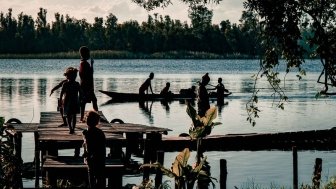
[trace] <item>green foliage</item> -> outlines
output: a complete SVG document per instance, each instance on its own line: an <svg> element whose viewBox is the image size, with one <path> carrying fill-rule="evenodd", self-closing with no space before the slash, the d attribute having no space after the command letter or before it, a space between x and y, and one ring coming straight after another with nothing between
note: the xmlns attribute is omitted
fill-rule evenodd
<svg viewBox="0 0 336 189"><path fill-rule="evenodd" d="M327 94L328 86L335 86L336 82L336 74L335 70L336 64L336 57L334 56L336 51L336 27L335 23L336 15L335 8L336 4L336 0L327 0L322 2L318 0L307 1L283 0L278 1L264 0L248 0L244 3L244 7L258 16L258 24L260 28L259 38L263 51L260 55L260 68L256 82L261 77L265 76L270 84L274 91L272 95L278 99L278 103L277 107L284 110L284 104L288 99L282 89L281 83L285 83L285 78L280 80L279 75L280 71L278 68L280 58L285 60L286 66L284 73L288 73L293 70L298 72L297 77L299 81L306 73L300 66L305 63L304 58L307 51L311 51L311 55L320 59L324 67L321 74L327 74L326 80L322 81L318 78L318 82L324 84L324 93ZM258 117L257 101L255 101L255 97L259 91L255 91L251 99L247 104L247 108L249 115L248 121L255 125L254 118Z"/></svg>
<svg viewBox="0 0 336 189"><path fill-rule="evenodd" d="M131 0L136 3L140 6L144 8L149 11L152 10L153 10L158 7L164 8L172 4L172 1L170 0ZM218 4L221 0L179 0L184 3L189 4L189 6L192 6L201 4L214 3Z"/></svg>
<svg viewBox="0 0 336 189"><path fill-rule="evenodd" d="M206 158L203 158L201 162L197 165L193 166L189 165L188 162L190 156L190 152L188 148L186 148L176 156L175 160L172 164L172 168L168 169L164 167L159 163L157 162L153 164L144 164L140 167L142 168L147 167L160 169L163 173L164 174L171 178L175 178L175 186L177 186L177 189L184 189L182 188L192 189L196 181L204 180L209 181L210 181L214 187L214 183L211 181L215 179L214 178L210 177L208 172L204 171L203 167L206 165Z"/></svg>
<svg viewBox="0 0 336 189"><path fill-rule="evenodd" d="M189 134L192 139L196 139L199 138L204 137L210 134L213 127L222 123L219 122L213 122L214 120L217 116L217 108L215 107L210 107L205 114L205 116L204 117L200 117L197 113L193 106L189 103L187 103L187 107L186 111L192 121L192 125L189 130Z"/></svg>
<svg viewBox="0 0 336 189"><path fill-rule="evenodd" d="M129 52L117 54L121 56L103 56L107 58L209 58L255 58L255 48L251 48L256 44L254 39L255 35L250 26L253 22L249 21L250 17L245 16L240 25L232 24L228 21L223 21L219 25L211 23L212 17L212 11L205 6L206 1L182 1L190 5L189 13L192 22L189 26L186 21L174 20L167 15L165 16L159 14L149 15L146 22L139 23L134 20L126 21L122 23L118 23L118 19L115 15L111 14L105 18L99 17L94 18L94 23L89 23L84 19L79 19L58 13L54 15L54 21L51 23L47 23L47 10L42 8L38 11L36 19L21 12L16 19L12 14L11 8L6 14L0 12L0 42L0 58L36 58L45 57L68 58L69 56L59 57L67 52L77 52L74 58L78 58L78 48L84 44L90 46L91 51L106 51Z"/></svg>
<svg viewBox="0 0 336 189"><path fill-rule="evenodd" d="M5 134L4 134L1 129L0 138L0 188L22 188L22 183L21 176L22 170L21 170L23 162L22 159L17 157L13 155L13 145L12 143Z"/></svg>

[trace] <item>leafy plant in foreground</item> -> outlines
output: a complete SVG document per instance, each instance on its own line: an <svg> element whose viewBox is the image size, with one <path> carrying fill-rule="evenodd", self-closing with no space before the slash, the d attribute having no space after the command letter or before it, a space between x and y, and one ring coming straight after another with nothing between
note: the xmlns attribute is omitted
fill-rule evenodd
<svg viewBox="0 0 336 189"><path fill-rule="evenodd" d="M164 174L171 178L174 178L175 182L175 188L178 189L193 189L195 183L197 180L199 185L200 181L205 181L202 183L212 183L212 186L215 187L214 183L211 181L217 179L210 177L208 172L203 170L203 167L207 165L206 158L203 158L201 162L199 164L195 164L194 166L189 165L188 162L190 156L190 152L188 148L185 148L184 150L177 155L170 169L165 168L161 164L157 162L153 164L144 164L140 167L142 168L147 167L160 169Z"/></svg>
<svg viewBox="0 0 336 189"><path fill-rule="evenodd" d="M187 113L192 120L192 125L189 130L189 134L192 139L195 139L207 136L208 135L211 133L213 127L222 123L219 122L213 122L214 120L217 116L217 108L215 107L211 107L211 108L207 110L204 117L200 117L197 113L193 106L189 103L187 103Z"/></svg>

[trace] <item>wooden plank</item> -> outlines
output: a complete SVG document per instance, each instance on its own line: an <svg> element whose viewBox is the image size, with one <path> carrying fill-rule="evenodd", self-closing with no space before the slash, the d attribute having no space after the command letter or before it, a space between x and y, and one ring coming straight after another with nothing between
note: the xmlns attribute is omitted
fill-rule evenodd
<svg viewBox="0 0 336 189"><path fill-rule="evenodd" d="M41 141L76 141L81 140L83 139L82 132L76 132L73 134L69 134L66 132L58 132L57 134L54 132L39 132L39 136L38 140ZM122 136L117 134L109 133L107 133L105 134L106 140L121 140L126 139Z"/></svg>
<svg viewBox="0 0 336 189"><path fill-rule="evenodd" d="M33 132L37 130L39 123L20 123L22 124L14 123L5 123L4 126L6 128L12 128L16 130L16 131L23 132Z"/></svg>
<svg viewBox="0 0 336 189"><path fill-rule="evenodd" d="M57 179L61 178L68 179L73 179L75 174L77 180L79 179L88 180L87 173L87 165L84 164L84 159L80 157L71 157L67 156L59 157L52 157L48 156L42 166L42 168L46 173L46 181L48 185L51 185L51 187L56 187L57 183ZM124 169L124 166L120 160L111 159L107 158L105 164L105 175L108 180L108 188L122 188L122 177Z"/></svg>
<svg viewBox="0 0 336 189"><path fill-rule="evenodd" d="M281 150L292 150L292 146L297 146L301 150L307 149L322 150L331 150L336 149L336 138L335 140L336 133L335 129L317 131L320 134L316 134L316 131L306 131L294 132L274 133L254 134L216 135L211 135L203 138L202 144L207 151L224 151L247 150L270 150L274 149ZM186 147L195 150L196 148L196 142L187 137L166 136L162 138L162 149L165 151L178 151L182 150Z"/></svg>
<svg viewBox="0 0 336 189"><path fill-rule="evenodd" d="M40 117L40 123L57 122L58 122L62 123L63 121L63 120L59 112L41 112ZM101 118L101 122L103 122L108 123L108 122L106 118L102 112L103 111L98 111L99 114ZM77 118L79 121L80 117L80 114L77 114ZM87 112L86 110L85 115Z"/></svg>
<svg viewBox="0 0 336 189"><path fill-rule="evenodd" d="M141 125L139 124L126 123L122 124L115 123L111 123L111 127L115 130L111 130L111 132L115 132L130 133L146 133L157 132L167 134L168 131L173 131L170 129L157 127Z"/></svg>
<svg viewBox="0 0 336 189"><path fill-rule="evenodd" d="M66 156L62 156L54 157L48 156L44 162L43 164L43 168L87 168L87 166L88 165L84 164L84 158L80 157ZM107 168L123 168L124 166L122 162L120 160L116 159L112 159L106 158L106 162L105 163Z"/></svg>

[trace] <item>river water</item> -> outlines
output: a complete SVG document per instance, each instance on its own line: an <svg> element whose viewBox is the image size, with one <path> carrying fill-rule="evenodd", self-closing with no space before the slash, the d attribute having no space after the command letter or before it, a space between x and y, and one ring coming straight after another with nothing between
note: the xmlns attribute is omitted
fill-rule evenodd
<svg viewBox="0 0 336 189"><path fill-rule="evenodd" d="M335 128L335 109L336 101L335 97L315 99L315 94L324 87L316 82L322 68L318 61L308 60L304 67L308 74L299 82L294 73L286 75L286 81L284 89L289 99L283 111L275 107L271 88L264 78L260 79L256 88L260 89L258 106L261 110L256 126L252 127L247 121L246 103L251 96L254 81L251 76L257 73L259 66L259 60L95 60L95 87L99 108L109 120L119 118L126 122L135 123L167 128L173 130L167 134L173 136L188 131L191 121L186 112L186 105L178 101L173 101L167 105L159 102L149 102L145 108L139 107L139 103L119 103L111 104L107 103L110 98L97 90L104 90L122 92L137 92L139 86L148 76L150 72L154 72L155 76L152 84L154 92L159 93L168 80L171 84L171 92L176 93L183 88L188 88L196 84L207 71L210 76L212 85L217 85L217 77L222 77L225 85L233 94L225 100L225 106L219 108L218 118L215 120L223 124L213 129L212 134L261 133L266 133ZM64 79L63 72L66 67L71 66L79 67L79 60L69 59L61 60L1 59L0 64L0 115L6 119L17 118L24 122L38 123L41 111L56 111L57 101L60 91L56 91L53 95L49 96L51 89ZM259 187L284 186L290 189L292 182L292 153L287 151L235 151L231 152L206 152L205 155L210 163L212 176L219 179L219 159L226 159L228 165L227 188L244 188L257 183ZM323 168L322 179L325 183L329 177L336 175L335 151L299 151L299 183L310 184L315 158L319 157L323 159ZM34 140L32 134L24 134L23 143L23 161L28 162L33 160ZM165 153L165 167L170 166L178 152ZM140 183L142 177L124 176L124 183ZM25 179L24 187L33 187L34 181ZM92 109L91 104L87 104L87 109ZM211 102L211 106L216 106L216 102ZM191 158L189 164L193 163L195 159ZM215 184L219 189L219 183Z"/></svg>

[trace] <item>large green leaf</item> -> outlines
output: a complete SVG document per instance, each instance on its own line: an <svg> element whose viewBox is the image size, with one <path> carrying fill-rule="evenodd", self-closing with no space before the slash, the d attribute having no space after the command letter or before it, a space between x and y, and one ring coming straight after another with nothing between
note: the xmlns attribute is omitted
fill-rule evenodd
<svg viewBox="0 0 336 189"><path fill-rule="evenodd" d="M190 103L187 103L187 107L186 111L189 116L192 120L194 127L196 127L200 126L200 122L199 117L196 110L194 108Z"/></svg>
<svg viewBox="0 0 336 189"><path fill-rule="evenodd" d="M206 111L205 116L201 118L201 120L204 126L210 126L212 122L217 116L217 108L213 106L214 107L211 107Z"/></svg>
<svg viewBox="0 0 336 189"><path fill-rule="evenodd" d="M188 160L190 156L190 152L188 148L186 148L176 156L175 160L172 165L172 172L179 177L182 176L183 176L183 171L185 167L187 167Z"/></svg>
<svg viewBox="0 0 336 189"><path fill-rule="evenodd" d="M189 130L189 134L191 138L191 139L195 139L205 136L204 131L205 131L205 127L204 126L202 127L197 127L193 129L191 129Z"/></svg>

